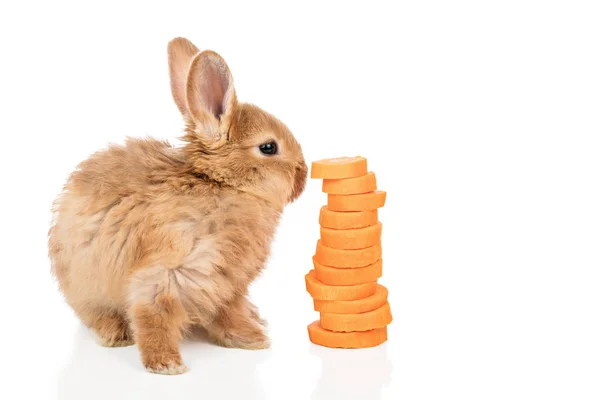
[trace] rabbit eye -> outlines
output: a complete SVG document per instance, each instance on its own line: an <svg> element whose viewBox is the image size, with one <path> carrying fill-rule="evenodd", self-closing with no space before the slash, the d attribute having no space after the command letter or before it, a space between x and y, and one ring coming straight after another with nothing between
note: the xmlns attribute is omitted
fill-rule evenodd
<svg viewBox="0 0 600 400"><path fill-rule="evenodd" d="M277 143L273 141L259 145L259 150L260 150L262 154L269 155L273 155L277 154L278 148Z"/></svg>

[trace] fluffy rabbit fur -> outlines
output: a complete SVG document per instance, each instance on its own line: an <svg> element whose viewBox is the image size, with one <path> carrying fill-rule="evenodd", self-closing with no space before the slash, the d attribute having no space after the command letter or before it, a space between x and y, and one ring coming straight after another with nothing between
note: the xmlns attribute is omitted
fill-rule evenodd
<svg viewBox="0 0 600 400"><path fill-rule="evenodd" d="M195 327L205 328L210 338L220 345L248 349L264 349L270 342L256 308L247 297L247 287L262 270L269 255L271 243L284 206L298 198L305 186L307 169L300 146L286 126L270 114L253 105L238 103L230 71L224 60L213 51L201 51L187 39L177 38L168 43L168 53L172 95L186 123L185 146L178 148L154 139L128 139L124 146L113 145L83 161L72 174L54 205L54 221L49 233L49 253L53 272L68 303L83 322L98 335L104 346L124 346L137 343L144 366L153 373L176 374L186 371L178 349L183 333ZM263 154L258 146L274 141L279 149L276 155Z"/></svg>

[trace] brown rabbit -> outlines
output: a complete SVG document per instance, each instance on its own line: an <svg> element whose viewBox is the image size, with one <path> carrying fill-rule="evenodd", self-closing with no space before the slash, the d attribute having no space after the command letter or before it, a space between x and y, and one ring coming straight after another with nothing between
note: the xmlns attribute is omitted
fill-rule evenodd
<svg viewBox="0 0 600 400"><path fill-rule="evenodd" d="M286 126L270 114L253 105L238 103L230 71L224 60L213 51L201 51L188 40L177 37L168 44L168 52L172 95L186 123L185 146L178 148L154 139L128 139L124 146L113 145L83 161L72 174L54 205L54 221L49 233L49 253L53 271L68 302L82 321L98 335L105 346L123 346L137 343L144 366L151 372L176 375L187 370L181 359L179 343L184 332L195 327L204 327L212 340L223 346L250 349L266 349L270 343L256 308L247 297L247 287L262 270L269 255L271 242L284 205L297 199L305 187L307 169L300 146Z"/></svg>

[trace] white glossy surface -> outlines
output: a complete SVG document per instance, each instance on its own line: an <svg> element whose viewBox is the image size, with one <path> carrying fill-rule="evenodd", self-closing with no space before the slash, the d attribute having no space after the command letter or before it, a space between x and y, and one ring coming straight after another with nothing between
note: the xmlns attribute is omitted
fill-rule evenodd
<svg viewBox="0 0 600 400"><path fill-rule="evenodd" d="M497 2L463 1L368 2L270 2L122 2L0 2L0 170L2 174L0 202L0 399L278 399L579 399L600 399L600 156L600 70L598 1L507 1ZM136 348L110 349L99 347L62 301L50 276L45 247L50 205L69 172L90 153L128 135L172 139L181 134L181 119L171 99L167 79L166 42L180 35L221 53L231 66L240 100L258 104L282 119L296 133L308 160L363 154L389 198L380 216L383 223L384 276L395 320L389 328L389 343L377 348L359 351L330 350L309 344L305 326L318 317L303 286L318 235L317 216L324 199L318 181L311 181L301 200L286 210L267 270L250 292L270 326L273 348L259 352L223 349L203 342L184 343L181 353L191 372L181 376L156 376L143 371Z"/></svg>
<svg viewBox="0 0 600 400"><path fill-rule="evenodd" d="M200 397L234 399L238 398L261 399L304 394L313 399L329 399L338 397L352 399L379 399L391 378L392 364L387 355L389 349L385 346L356 352L339 351L308 345L305 341L302 351L309 356L289 354L283 350L278 358L276 350L259 351L255 352L221 349L206 343L187 343L182 347L192 371L182 376L164 377L142 373L135 348L109 350L98 347L85 333L78 330L72 355L58 376L57 393L59 399L156 398L166 395L181 399L194 399ZM285 359L286 355L294 358Z"/></svg>

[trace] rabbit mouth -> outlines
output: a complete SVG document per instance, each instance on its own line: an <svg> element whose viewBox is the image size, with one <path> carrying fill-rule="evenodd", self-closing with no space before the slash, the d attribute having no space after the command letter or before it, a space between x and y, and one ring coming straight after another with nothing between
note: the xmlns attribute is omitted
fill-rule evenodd
<svg viewBox="0 0 600 400"><path fill-rule="evenodd" d="M305 163L303 162L295 168L294 173L294 178L293 189L290 198L290 203L298 199L303 192L306 184L308 169Z"/></svg>

